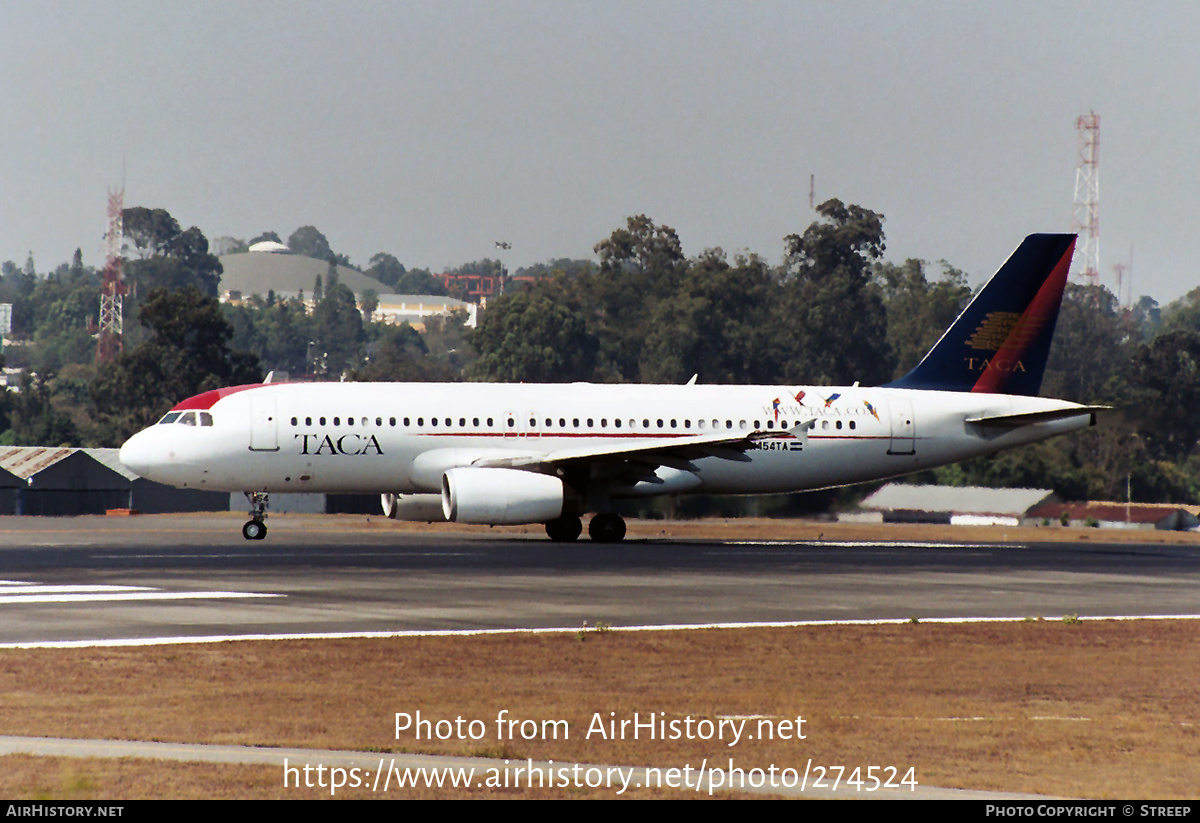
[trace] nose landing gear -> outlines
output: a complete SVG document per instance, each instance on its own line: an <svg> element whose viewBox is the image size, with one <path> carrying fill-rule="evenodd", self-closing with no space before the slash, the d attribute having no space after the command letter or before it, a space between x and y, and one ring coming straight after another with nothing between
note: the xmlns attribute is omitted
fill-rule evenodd
<svg viewBox="0 0 1200 823"><path fill-rule="evenodd" d="M249 513L251 519L243 526L242 531L244 538L248 540L261 540L265 538L267 531L264 521L267 516L267 509L269 502L269 496L267 492L244 492L251 506Z"/></svg>

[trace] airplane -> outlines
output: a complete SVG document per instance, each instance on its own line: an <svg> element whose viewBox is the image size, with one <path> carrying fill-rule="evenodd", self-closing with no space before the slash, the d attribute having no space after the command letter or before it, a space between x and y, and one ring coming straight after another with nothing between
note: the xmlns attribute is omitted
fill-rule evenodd
<svg viewBox="0 0 1200 823"><path fill-rule="evenodd" d="M582 534L582 516L590 512L589 537L598 543L623 541L627 526L614 507L622 499L685 494L764 494L814 490L894 477L1042 440L1094 425L1099 408L1038 396L1076 239L1074 234L1036 234L1028 236L912 371L884 387L707 385L585 384L266 383L217 389L187 399L121 446L120 461L139 475L173 486L245 493L251 507L242 535L263 540L270 492L379 493L388 518L498 525L543 523L550 540L570 543Z"/></svg>

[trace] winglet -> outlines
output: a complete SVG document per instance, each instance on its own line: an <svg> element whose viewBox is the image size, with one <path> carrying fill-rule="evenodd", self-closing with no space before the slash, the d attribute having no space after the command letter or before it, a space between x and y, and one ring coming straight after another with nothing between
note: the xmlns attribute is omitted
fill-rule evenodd
<svg viewBox="0 0 1200 823"><path fill-rule="evenodd" d="M1076 240L1074 234L1035 234L1028 236L914 369L887 387L1009 394L1035 396L1039 392Z"/></svg>

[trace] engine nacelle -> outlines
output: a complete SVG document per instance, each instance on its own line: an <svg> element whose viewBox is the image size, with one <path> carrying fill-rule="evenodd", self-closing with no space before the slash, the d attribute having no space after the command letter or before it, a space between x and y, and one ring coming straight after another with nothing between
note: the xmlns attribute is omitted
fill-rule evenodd
<svg viewBox="0 0 1200 823"><path fill-rule="evenodd" d="M383 493L381 497L383 512L386 517L396 520L422 522L445 522L440 494L409 494L405 495L389 493Z"/></svg>
<svg viewBox="0 0 1200 823"><path fill-rule="evenodd" d="M454 468L443 473L441 502L445 519L454 522L493 525L511 525L548 522L561 516L564 508L565 489L562 480L553 476L518 470L497 468Z"/></svg>

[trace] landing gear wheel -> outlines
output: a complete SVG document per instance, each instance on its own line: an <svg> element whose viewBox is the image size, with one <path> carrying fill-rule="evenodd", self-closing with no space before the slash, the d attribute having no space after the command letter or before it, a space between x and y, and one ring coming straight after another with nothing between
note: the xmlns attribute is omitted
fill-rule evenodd
<svg viewBox="0 0 1200 823"><path fill-rule="evenodd" d="M603 512L594 516L589 523L588 530L589 536L594 542L611 543L621 542L624 538L626 533L626 523L618 514L610 512Z"/></svg>
<svg viewBox="0 0 1200 823"><path fill-rule="evenodd" d="M565 515L550 521L545 524L546 533L553 542L574 542L582 532L582 523L579 517L571 515Z"/></svg>
<svg viewBox="0 0 1200 823"><path fill-rule="evenodd" d="M261 540L265 538L267 531L264 521L267 516L267 509L269 501L269 496L267 492L244 492L245 495L251 506L249 513L251 519L242 527L243 536L248 540Z"/></svg>

